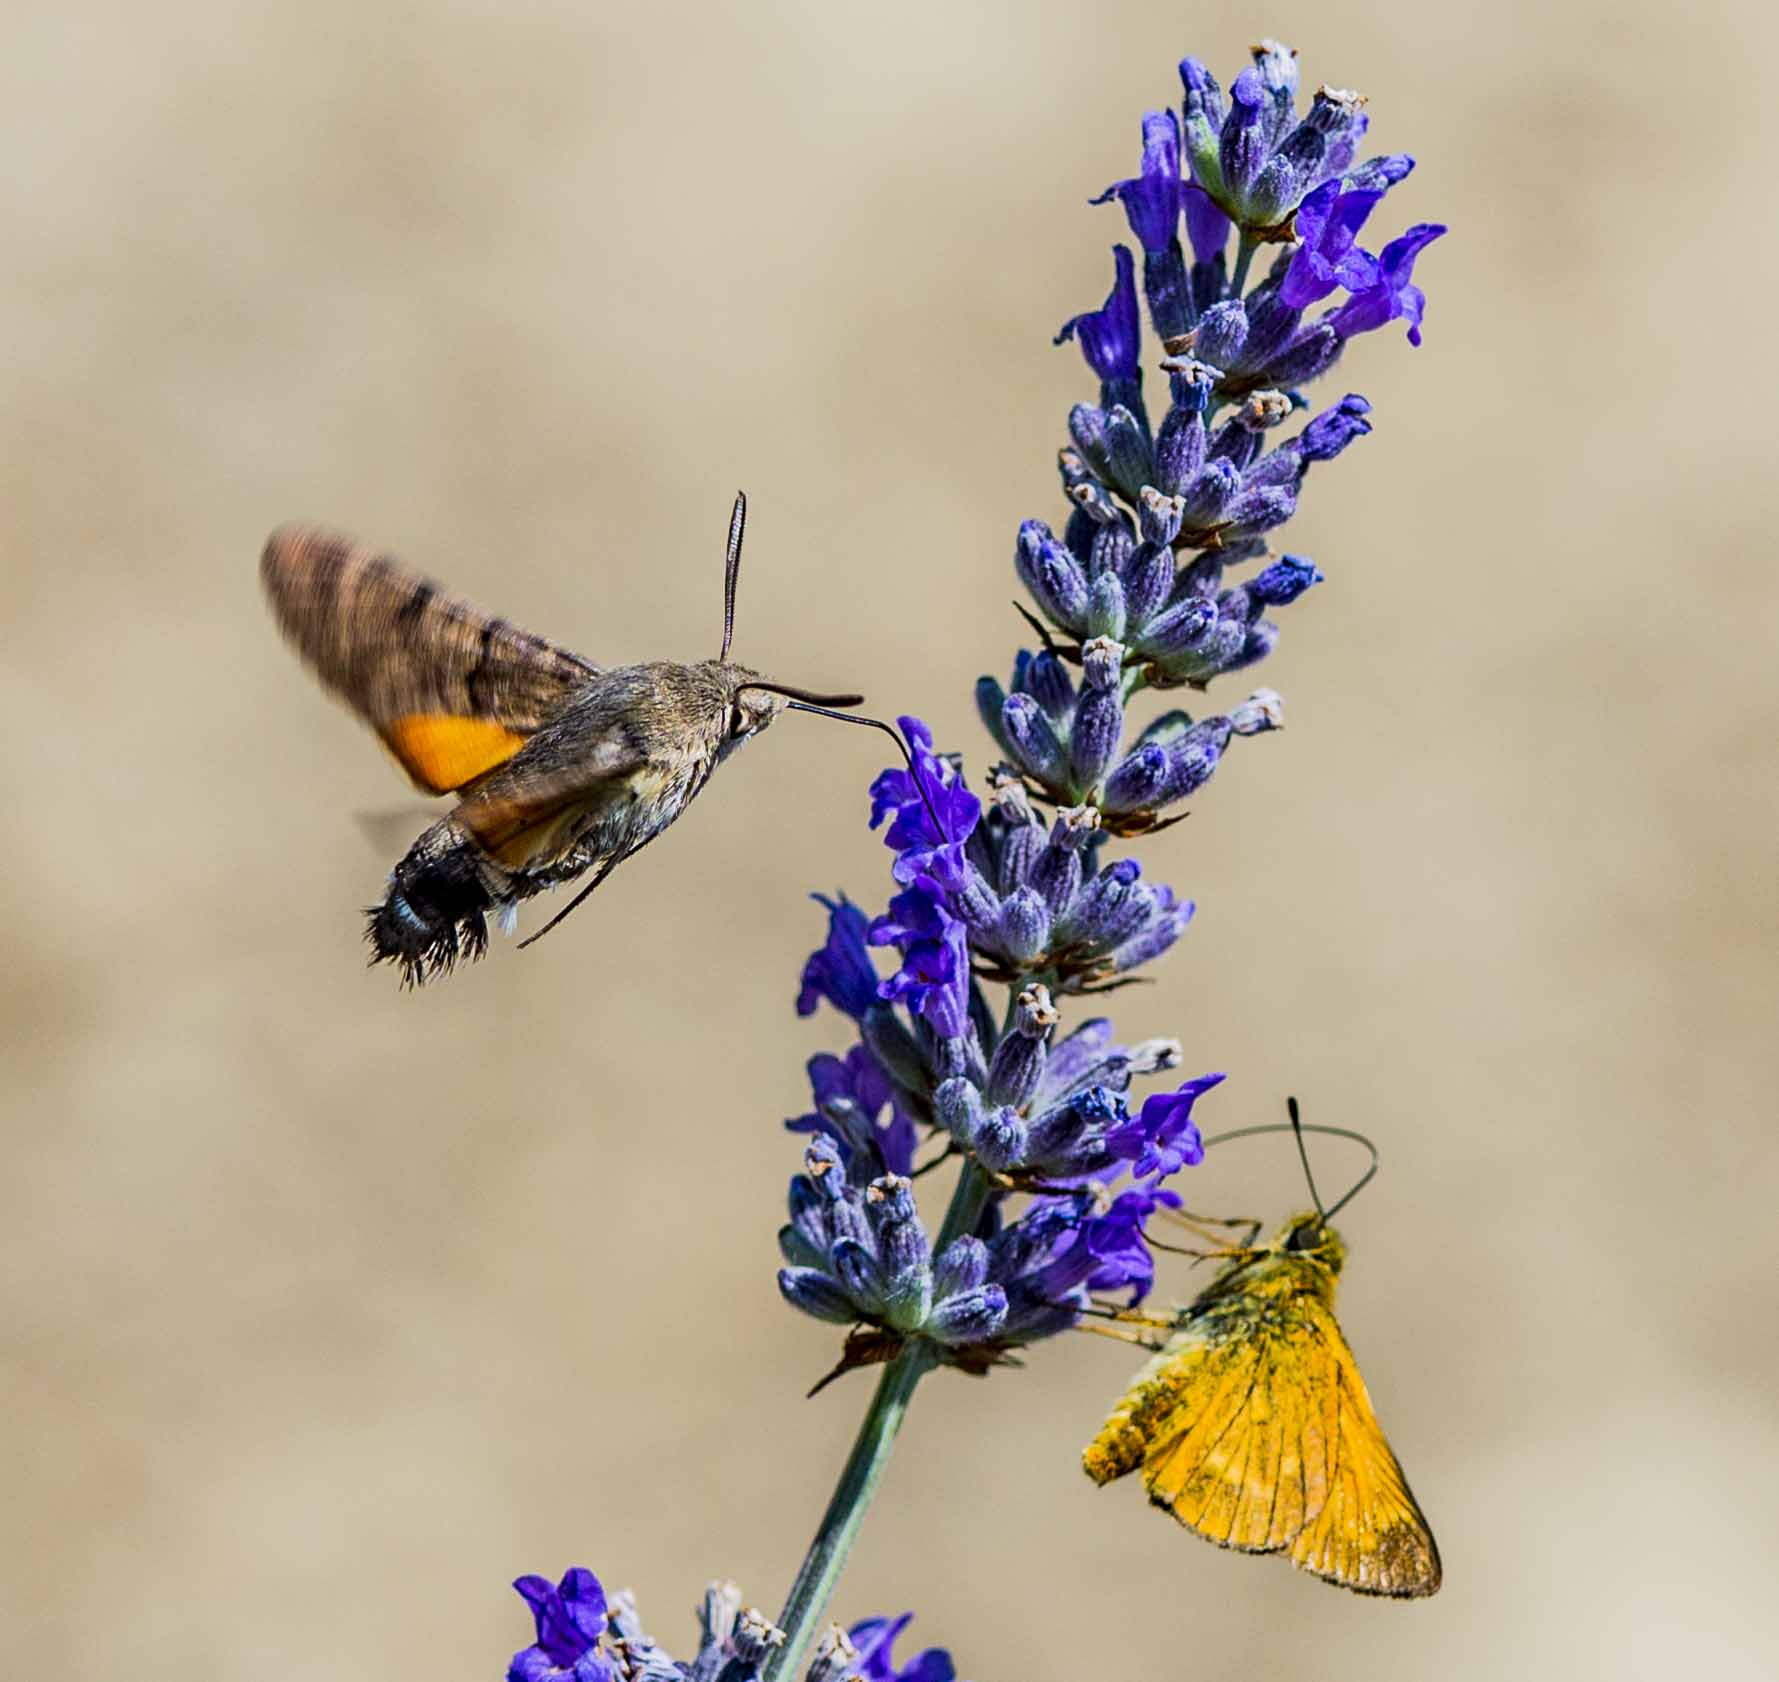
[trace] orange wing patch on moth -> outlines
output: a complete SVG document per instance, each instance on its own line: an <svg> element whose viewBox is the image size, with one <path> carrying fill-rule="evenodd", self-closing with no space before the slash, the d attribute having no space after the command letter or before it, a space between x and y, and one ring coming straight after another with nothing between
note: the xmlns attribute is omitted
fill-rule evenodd
<svg viewBox="0 0 1779 1682"><path fill-rule="evenodd" d="M380 730L383 739L417 785L436 795L457 790L508 760L522 747L528 738L492 720L409 713L388 721Z"/></svg>
<svg viewBox="0 0 1779 1682"><path fill-rule="evenodd" d="M518 628L398 565L391 557L321 527L285 526L272 533L261 559L262 580L281 629L322 681L378 732L421 787L434 794L454 789L503 761L598 675L599 668L580 656Z"/></svg>

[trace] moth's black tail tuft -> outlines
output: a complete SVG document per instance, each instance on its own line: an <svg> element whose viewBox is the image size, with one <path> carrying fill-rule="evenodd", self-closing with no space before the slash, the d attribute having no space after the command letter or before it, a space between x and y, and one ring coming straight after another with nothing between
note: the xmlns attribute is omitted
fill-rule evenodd
<svg viewBox="0 0 1779 1682"><path fill-rule="evenodd" d="M473 962L485 953L488 941L487 913L494 902L468 848L461 845L439 850L427 847L424 836L394 870L384 902L367 910L367 940L373 951L371 962L391 961L400 965L405 986L417 986L450 971L460 958Z"/></svg>

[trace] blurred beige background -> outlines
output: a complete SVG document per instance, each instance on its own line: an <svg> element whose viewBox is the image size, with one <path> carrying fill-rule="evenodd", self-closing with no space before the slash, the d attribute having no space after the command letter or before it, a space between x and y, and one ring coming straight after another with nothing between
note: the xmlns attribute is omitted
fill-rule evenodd
<svg viewBox="0 0 1779 1682"><path fill-rule="evenodd" d="M923 712L982 765L971 680L1011 660L1014 526L1061 508L1050 460L1085 370L1048 335L1103 294L1118 214L1083 202L1135 162L1140 112L1179 97L1173 62L1190 49L1230 76L1261 32L1296 43L1306 75L1369 90L1377 144L1421 158L1383 220L1446 219L1455 232L1426 255L1427 344L1365 340L1327 389L1368 392L1378 431L1313 483L1289 541L1328 568L1264 675L1288 695L1289 731L1236 752L1189 822L1140 851L1202 911L1155 987L1117 1000L1127 1034L1180 1033L1191 1065L1230 1070L1216 1125L1276 1118L1285 1091L1381 1140L1387 1172L1349 1215L1345 1325L1444 1548L1448 1586L1428 1605L1378 1605L1194 1542L1125 1486L1095 1492L1075 1457L1134 1363L1097 1339L1048 1346L1022 1375L926 1386L836 1610L914 1609L971 1678L1769 1676L1779 1661L1770 1577L1779 1541L1774 1145L1776 488L1764 420L1774 238L1770 15L1751 7L1306 5L752 6L177 4L11 10L0 82L0 390L6 1170L0 1196L5 1471L0 1669L61 1677L496 1678L528 1629L508 1578L582 1562L637 1590L657 1636L683 1652L700 1584L725 1573L775 1611L867 1397L865 1377L802 1401L836 1341L777 1302L773 1247L806 1057L843 1036L788 1009L823 887L882 897L885 854L861 823L874 740L792 718L750 749L678 828L547 942L412 997L361 964L358 915L388 867L351 815L404 801L402 782L278 643L254 580L263 533L292 516L340 523L595 658L699 657L715 646L722 526L737 483L755 506L737 650L773 672ZM1201 1204L1279 1214L1302 1197L1283 1144L1248 1146L1200 1173Z"/></svg>

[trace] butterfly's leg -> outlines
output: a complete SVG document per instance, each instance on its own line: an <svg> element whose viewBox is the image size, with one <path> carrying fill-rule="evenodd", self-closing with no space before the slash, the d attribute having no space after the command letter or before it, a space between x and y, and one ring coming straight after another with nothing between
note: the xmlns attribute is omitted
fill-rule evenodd
<svg viewBox="0 0 1779 1682"><path fill-rule="evenodd" d="M1073 1329L1106 1337L1154 1351L1163 1347L1163 1340L1153 1335L1155 1331L1173 1331L1174 1323L1107 1306L1085 1310Z"/></svg>
<svg viewBox="0 0 1779 1682"><path fill-rule="evenodd" d="M1260 1220L1248 1217L1215 1217L1199 1215L1185 1209L1171 1210L1165 1208L1157 1211L1159 1215L1215 1245L1222 1246L1227 1242L1226 1235L1204 1230L1211 1227L1246 1228L1245 1232L1235 1245L1238 1250L1245 1250L1251 1247L1263 1224Z"/></svg>

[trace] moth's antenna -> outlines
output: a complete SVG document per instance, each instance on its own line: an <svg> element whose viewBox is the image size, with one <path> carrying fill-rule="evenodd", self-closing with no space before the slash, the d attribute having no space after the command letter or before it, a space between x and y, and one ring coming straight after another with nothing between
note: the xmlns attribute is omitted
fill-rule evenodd
<svg viewBox="0 0 1779 1682"><path fill-rule="evenodd" d="M727 661L732 641L739 568L741 559L747 508L745 493L738 490L733 506L726 549L724 597L724 627L719 663Z"/></svg>
<svg viewBox="0 0 1779 1682"><path fill-rule="evenodd" d="M862 703L863 697L803 697L803 692L769 682L741 686L760 688L789 697L790 708L849 723L875 728L889 735L899 748L909 768L910 776L938 835L949 841L949 831L935 809L918 770L912 753L900 731L886 721L855 713L835 711L830 703L857 705Z"/></svg>
<svg viewBox="0 0 1779 1682"><path fill-rule="evenodd" d="M1319 1217L1325 1222L1337 1215L1377 1173L1380 1165L1379 1152L1369 1137L1356 1131L1334 1126L1301 1123L1296 1100L1292 1098L1287 1101L1291 1120L1287 1123L1263 1124L1235 1129L1214 1136L1204 1141L1205 1149L1239 1138L1290 1131L1296 1136L1313 1199L1316 1203ZM1310 1170L1302 1135L1312 1133L1343 1138L1364 1146L1370 1154L1370 1167L1328 1210L1323 1211Z"/></svg>
<svg viewBox="0 0 1779 1682"><path fill-rule="evenodd" d="M1303 1135L1303 1125L1300 1118L1298 1102L1293 1095L1286 1100L1290 1124L1313 1203L1324 1225L1328 1219L1327 1211L1323 1208L1315 1182Z"/></svg>

